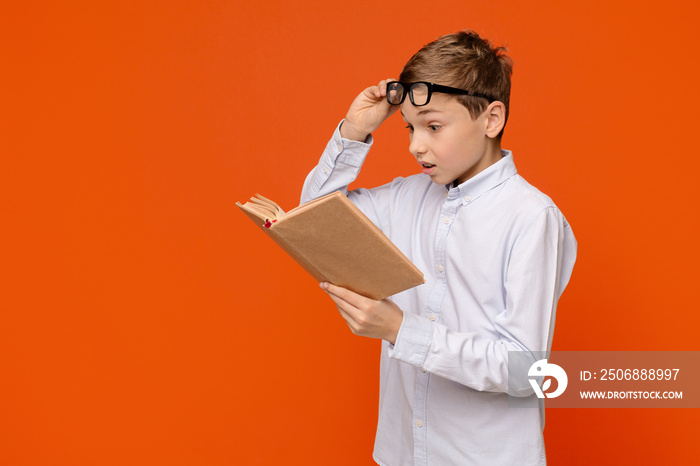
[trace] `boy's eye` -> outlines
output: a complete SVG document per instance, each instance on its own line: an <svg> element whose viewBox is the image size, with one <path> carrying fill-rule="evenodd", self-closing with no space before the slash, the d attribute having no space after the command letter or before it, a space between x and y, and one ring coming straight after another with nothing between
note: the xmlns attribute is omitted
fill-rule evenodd
<svg viewBox="0 0 700 466"><path fill-rule="evenodd" d="M439 125L429 125L428 128L433 132L439 131L440 127Z"/></svg>

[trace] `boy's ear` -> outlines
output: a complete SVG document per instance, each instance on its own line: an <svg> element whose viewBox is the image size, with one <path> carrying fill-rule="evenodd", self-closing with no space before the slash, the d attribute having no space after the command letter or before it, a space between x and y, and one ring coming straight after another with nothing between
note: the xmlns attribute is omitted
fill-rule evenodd
<svg viewBox="0 0 700 466"><path fill-rule="evenodd" d="M489 138L496 138L503 128L506 121L506 109L504 104L498 100L490 104L485 111L487 115L486 134Z"/></svg>

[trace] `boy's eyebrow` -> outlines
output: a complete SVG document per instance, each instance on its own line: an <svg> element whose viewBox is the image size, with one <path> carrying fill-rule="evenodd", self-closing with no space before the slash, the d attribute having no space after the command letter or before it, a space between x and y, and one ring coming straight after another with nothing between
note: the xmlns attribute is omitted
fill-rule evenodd
<svg viewBox="0 0 700 466"><path fill-rule="evenodd" d="M423 109L418 112L418 116L419 116L430 113L442 113L442 111L437 109Z"/></svg>
<svg viewBox="0 0 700 466"><path fill-rule="evenodd" d="M418 112L417 116L421 116L430 113L442 113L442 111L437 109L423 109ZM400 110L402 116L405 120L405 116L402 110Z"/></svg>

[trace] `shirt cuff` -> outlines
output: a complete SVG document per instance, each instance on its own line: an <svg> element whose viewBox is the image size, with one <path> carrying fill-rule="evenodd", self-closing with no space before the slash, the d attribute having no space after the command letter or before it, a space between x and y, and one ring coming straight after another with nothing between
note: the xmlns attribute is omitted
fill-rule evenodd
<svg viewBox="0 0 700 466"><path fill-rule="evenodd" d="M331 151L336 158L336 162L345 164L357 168L361 167L368 152L373 142L373 135L368 135L364 142L342 138L340 134L340 129L344 121L343 119L336 128L332 137L330 147Z"/></svg>
<svg viewBox="0 0 700 466"><path fill-rule="evenodd" d="M388 352L389 357L420 367L424 365L432 339L433 327L433 323L426 318L417 315L404 312L403 316L403 320L394 345L389 345Z"/></svg>

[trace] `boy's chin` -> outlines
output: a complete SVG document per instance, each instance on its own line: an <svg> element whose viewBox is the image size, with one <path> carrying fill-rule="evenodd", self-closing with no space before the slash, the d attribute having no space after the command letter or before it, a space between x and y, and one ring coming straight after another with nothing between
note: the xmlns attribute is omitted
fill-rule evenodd
<svg viewBox="0 0 700 466"><path fill-rule="evenodd" d="M429 175L432 182L439 185L443 186L447 185L451 185L453 180L437 175Z"/></svg>

